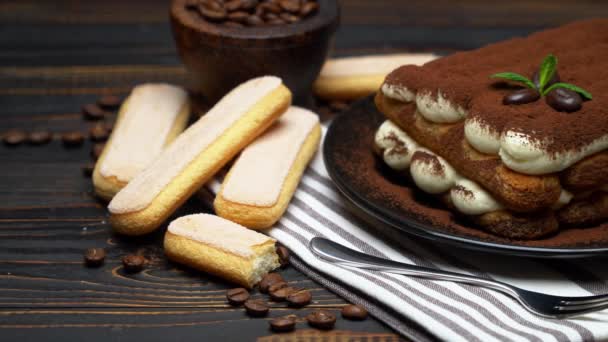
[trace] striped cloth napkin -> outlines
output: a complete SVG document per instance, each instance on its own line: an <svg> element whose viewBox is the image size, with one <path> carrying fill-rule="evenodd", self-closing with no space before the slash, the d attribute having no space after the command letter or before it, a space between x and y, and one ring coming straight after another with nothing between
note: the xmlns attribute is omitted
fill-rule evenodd
<svg viewBox="0 0 608 342"><path fill-rule="evenodd" d="M292 265L348 300L365 306L373 315L405 336L416 341L440 340L463 341L608 341L608 310L567 320L547 319L532 315L511 298L491 290L444 281L436 281L372 271L345 268L317 259L308 248L308 243L314 236L321 236L369 254L413 264L489 277L527 289L546 293L575 296L608 293L608 269L602 260L545 260L513 258L451 248L413 239L374 220L352 206L335 188L326 171L321 152L318 152L305 174L283 218L267 233L289 248L297 256ZM220 180L213 180L207 187L214 193L219 192Z"/></svg>

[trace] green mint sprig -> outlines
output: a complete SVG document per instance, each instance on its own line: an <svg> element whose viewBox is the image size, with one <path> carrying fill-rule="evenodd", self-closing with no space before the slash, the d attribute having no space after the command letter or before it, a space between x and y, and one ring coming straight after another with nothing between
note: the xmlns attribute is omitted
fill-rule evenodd
<svg viewBox="0 0 608 342"><path fill-rule="evenodd" d="M582 88L572 84L561 82L555 83L547 87L548 82L552 79L557 69L558 60L553 54L549 54L542 62L539 69L539 87L537 88L535 84L529 79L519 74L511 72L503 72L494 74L489 77L494 78L499 78L521 83L529 88L537 90L542 96L544 96L554 89L561 88L565 88L576 92L580 94L585 98L591 100L592 96L590 93Z"/></svg>

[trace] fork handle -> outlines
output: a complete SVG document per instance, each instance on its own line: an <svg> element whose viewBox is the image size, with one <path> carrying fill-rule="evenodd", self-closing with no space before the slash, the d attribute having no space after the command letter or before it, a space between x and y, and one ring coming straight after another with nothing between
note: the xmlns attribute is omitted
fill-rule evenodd
<svg viewBox="0 0 608 342"><path fill-rule="evenodd" d="M510 285L501 282L469 275L465 274L408 264L378 257L363 253L357 251L327 239L319 237L314 237L310 243L310 248L315 255L327 261L347 266L358 268L405 275L436 280L443 280L469 284L485 287L500 291L511 296L516 296L516 293Z"/></svg>

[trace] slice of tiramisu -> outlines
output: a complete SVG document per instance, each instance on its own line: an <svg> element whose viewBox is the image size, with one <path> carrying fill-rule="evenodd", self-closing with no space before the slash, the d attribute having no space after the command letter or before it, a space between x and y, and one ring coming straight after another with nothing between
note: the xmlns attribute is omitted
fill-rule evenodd
<svg viewBox="0 0 608 342"><path fill-rule="evenodd" d="M377 132L375 148L391 168L409 173L418 187L424 191L442 197L451 208L468 217L482 227L502 236L523 239L537 238L567 226L591 225L608 219L608 69L605 64L608 57L608 19L598 19L573 23L562 27L537 33L523 39L512 39L473 51L455 54L420 66L402 66L388 75L376 98L376 105L388 120Z"/></svg>

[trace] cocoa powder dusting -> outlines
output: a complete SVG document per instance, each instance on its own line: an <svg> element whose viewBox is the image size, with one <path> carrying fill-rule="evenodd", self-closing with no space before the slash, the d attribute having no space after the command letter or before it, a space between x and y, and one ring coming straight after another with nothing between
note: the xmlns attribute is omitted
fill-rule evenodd
<svg viewBox="0 0 608 342"><path fill-rule="evenodd" d="M445 171L443 165L439 162L438 157L423 151L416 151L412 157L412 160L415 160L427 165L430 166L430 173L439 176L445 176Z"/></svg>
<svg viewBox="0 0 608 342"><path fill-rule="evenodd" d="M439 200L420 191L405 176L392 172L371 150L375 131L384 120L383 116L375 110L374 102L368 101L356 106L349 112L349 120L336 120L333 136L328 136L327 142L330 146L326 160L333 161L335 176L346 181L352 191L366 199L375 206L386 208L401 217L401 222L414 221L427 225L432 229L484 241L536 247L552 247L557 248L606 246L608 242L608 222L594 227L579 229L562 229L558 233L539 240L512 240L499 237L475 228L465 219L448 211Z"/></svg>
<svg viewBox="0 0 608 342"><path fill-rule="evenodd" d="M467 109L469 116L484 122L494 131L513 130L530 135L535 143L553 153L579 149L597 139L608 134L608 69L605 65L608 58L608 18L575 22L558 28L535 33L526 38L515 38L481 48L473 51L457 53L428 63L423 66L403 66L390 73L385 83L404 86L413 91L430 92L436 96L438 90L451 101ZM546 103L544 97L530 104L516 105L502 105L502 97L521 86L489 77L499 72L516 72L531 79L544 57L551 53L559 59L558 69L562 82L576 84L593 94L593 100L585 101L581 109L572 113L557 112Z"/></svg>
<svg viewBox="0 0 608 342"><path fill-rule="evenodd" d="M461 194L466 197L470 199L472 199L475 197L473 192L467 189L460 185L457 185L451 189L454 191Z"/></svg>

